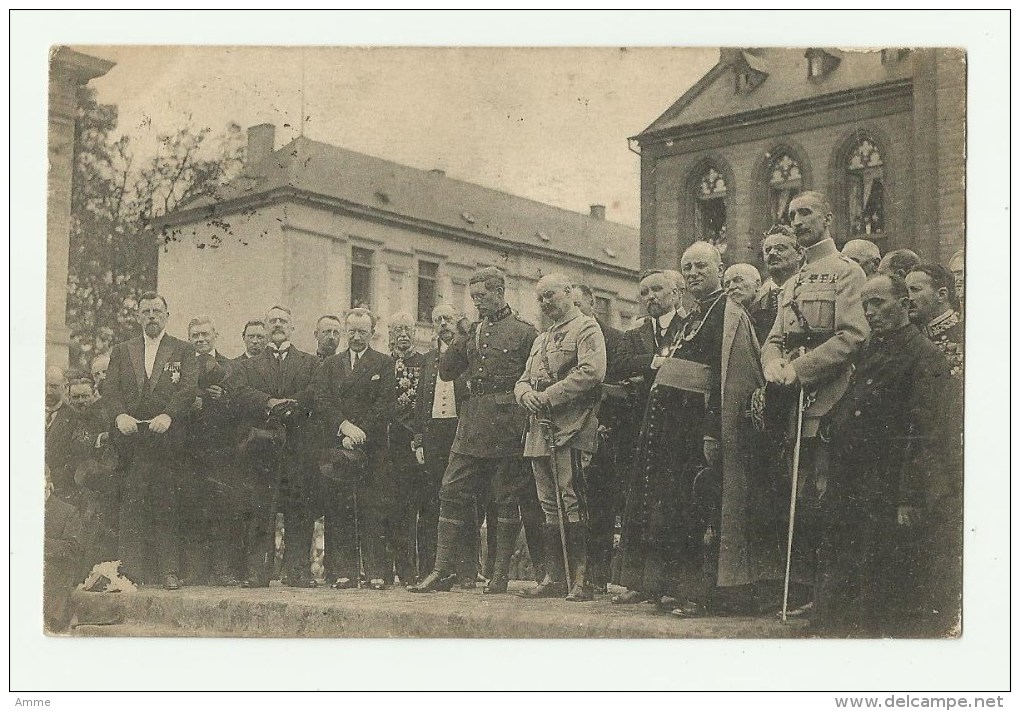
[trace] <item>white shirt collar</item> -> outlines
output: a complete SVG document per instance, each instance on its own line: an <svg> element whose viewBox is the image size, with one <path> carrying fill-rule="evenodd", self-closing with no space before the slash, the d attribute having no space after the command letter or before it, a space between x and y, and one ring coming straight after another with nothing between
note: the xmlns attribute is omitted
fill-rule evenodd
<svg viewBox="0 0 1020 711"><path fill-rule="evenodd" d="M674 308L656 319L656 324L659 329L662 330L668 329L677 312Z"/></svg>

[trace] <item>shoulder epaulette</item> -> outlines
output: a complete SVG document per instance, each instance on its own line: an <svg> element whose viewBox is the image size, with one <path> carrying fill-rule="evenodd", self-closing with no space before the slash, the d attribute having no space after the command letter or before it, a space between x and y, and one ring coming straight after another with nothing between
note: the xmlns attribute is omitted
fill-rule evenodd
<svg viewBox="0 0 1020 711"><path fill-rule="evenodd" d="M514 312L513 317L518 321L532 328L536 328L534 324L522 318L518 313Z"/></svg>

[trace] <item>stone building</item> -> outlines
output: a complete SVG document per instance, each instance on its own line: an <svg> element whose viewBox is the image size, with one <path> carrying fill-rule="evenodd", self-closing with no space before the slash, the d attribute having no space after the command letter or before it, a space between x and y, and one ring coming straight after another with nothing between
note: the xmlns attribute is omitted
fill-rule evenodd
<svg viewBox="0 0 1020 711"><path fill-rule="evenodd" d="M210 314L218 325L222 350L230 355L241 350L240 330L248 319L261 316L274 303L292 307L296 326L293 342L303 349L314 350L313 329L320 314L341 314L353 305L367 305L383 318L399 310L417 315L420 347L429 344L431 308L438 302L453 303L472 318L476 317L466 282L478 266L497 265L508 275L508 301L524 318L538 325L541 317L532 289L542 274L557 270L594 288L598 308L610 324L625 328L636 313L639 234L636 229L606 221L604 207L593 204L590 214L576 213L448 177L442 171L417 169L301 137L274 151L275 129L269 123L250 128L244 173L218 190L216 195L183 206L161 222L163 245L159 256L158 289L168 298L171 313L170 332L184 334L188 320L198 313ZM373 345L386 350L384 321Z"/></svg>
<svg viewBox="0 0 1020 711"><path fill-rule="evenodd" d="M116 63L88 55L60 46L53 49L50 55L48 122L47 251L47 285L46 358L47 364L66 368L69 362L70 331L66 323L66 316L71 209L71 194L74 154L75 126L79 88L91 80L105 75Z"/></svg>
<svg viewBox="0 0 1020 711"><path fill-rule="evenodd" d="M797 191L811 189L826 192L834 205L833 235L839 245L855 236L872 240L884 251L909 247L925 258L945 263L964 243L965 59L962 49L888 49L865 51L814 48L808 49L722 49L718 64L633 140L639 145L641 157L641 266L676 266L683 249L698 238L718 242L727 262L760 262L759 247L763 231L783 218L790 199Z"/></svg>

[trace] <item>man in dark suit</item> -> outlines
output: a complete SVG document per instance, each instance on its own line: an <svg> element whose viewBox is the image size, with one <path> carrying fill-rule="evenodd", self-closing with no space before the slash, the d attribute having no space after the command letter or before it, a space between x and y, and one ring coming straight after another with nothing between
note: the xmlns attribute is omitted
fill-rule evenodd
<svg viewBox="0 0 1020 711"><path fill-rule="evenodd" d="M387 432L394 410L396 385L393 359L369 347L375 329L376 317L366 308L354 308L346 315L344 327L348 342L348 349L325 360L315 378L314 389L316 408L327 438L326 447L341 445L347 449L361 448L366 456L364 476L357 485L323 482L325 515L324 520L325 572L335 590L356 587L359 578L358 536L366 575L371 589L385 590L392 581L394 560L389 552L387 531L395 519L396 484L387 463Z"/></svg>
<svg viewBox="0 0 1020 711"><path fill-rule="evenodd" d="M439 490L457 428L458 416L467 397L466 384L463 379L443 380L439 374L439 361L456 336L455 327L459 314L453 306L442 304L433 309L432 318L436 347L424 355L414 415L414 439L417 461L425 468L416 492L418 571L425 575L434 567L439 508ZM457 572L460 576L473 574L476 555L470 555L470 567ZM477 540L477 530L468 532Z"/></svg>
<svg viewBox="0 0 1020 711"><path fill-rule="evenodd" d="M189 459L190 478L182 493L183 509L181 538L185 579L227 586L239 585L244 574L242 542L244 529L241 518L244 498L239 474L236 470L236 419L225 385L234 363L216 350L217 331L208 315L191 319L188 328L188 337L197 354L199 393L192 406L186 434L186 449Z"/></svg>
<svg viewBox="0 0 1020 711"><path fill-rule="evenodd" d="M449 590L455 582L458 543L473 519L470 508L485 479L491 481L498 509L496 556L493 575L483 592L490 594L501 594L507 591L510 561L520 528L520 501L527 489L534 491L534 479L524 466L522 437L526 421L525 412L514 404L513 388L524 369L537 333L534 327L514 314L505 299L505 279L500 269L489 267L476 271L469 280L469 288L481 320L472 325L468 334L458 337L440 359L440 376L448 381L467 375L471 394L458 421L458 428L440 491L440 512L436 561L433 571L419 584L408 588L411 592L422 593Z"/></svg>
<svg viewBox="0 0 1020 711"><path fill-rule="evenodd" d="M121 558L130 577L146 582L153 580L144 569L146 562L154 560L159 578L167 589L180 589L177 536L178 488L180 481L180 449L182 424L197 394L197 363L192 345L164 333L169 311L165 299L155 292L146 292L139 297L137 319L143 330L143 335L113 347L103 398L107 415L113 419L115 442L120 456L121 482L119 525L119 545Z"/></svg>
<svg viewBox="0 0 1020 711"><path fill-rule="evenodd" d="M260 355L245 361L235 361L235 367L227 386L233 405L243 420L248 443L261 445L253 448L241 447L250 454L246 457L252 495L246 544L247 570L244 587L268 587L275 540L275 521L278 508L284 512L286 539L284 566L284 584L293 587L315 587L310 571L310 551L314 528L311 501L317 492L315 464L319 445L311 415L314 403L312 381L319 364L315 356L295 348L289 340L294 328L290 308L275 305L268 311L265 322L269 333L269 344ZM266 439L256 436L274 431L284 436L263 447Z"/></svg>
<svg viewBox="0 0 1020 711"><path fill-rule="evenodd" d="M256 357L262 353L265 348L267 343L266 332L266 327L264 321L260 319L254 319L247 322L242 332L242 338L245 345L245 351L233 360L240 361L248 360Z"/></svg>
<svg viewBox="0 0 1020 711"><path fill-rule="evenodd" d="M639 295L649 317L638 326L626 332L630 340L633 353L620 368L620 374L626 377L643 377L645 401L655 375L652 365L653 358L667 354L680 327L682 319L677 312L676 305L679 295L679 285L665 272L659 269L644 272L641 279Z"/></svg>

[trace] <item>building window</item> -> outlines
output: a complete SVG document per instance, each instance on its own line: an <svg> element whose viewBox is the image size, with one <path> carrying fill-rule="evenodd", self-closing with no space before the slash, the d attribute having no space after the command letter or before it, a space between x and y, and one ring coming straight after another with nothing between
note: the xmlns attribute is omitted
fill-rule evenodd
<svg viewBox="0 0 1020 711"><path fill-rule="evenodd" d="M779 152L772 157L768 167L768 226L778 223L789 224L788 207L793 197L802 190L803 180L801 168L798 162L787 152Z"/></svg>
<svg viewBox="0 0 1020 711"><path fill-rule="evenodd" d="M709 167L702 175L698 184L697 189L695 212L696 232L697 237L718 247L721 253L725 253L727 230L726 224L727 210L726 206L727 186L724 178L714 167Z"/></svg>
<svg viewBox="0 0 1020 711"><path fill-rule="evenodd" d="M808 63L808 79L811 81L819 81L823 79L838 67L842 60L837 56L819 48L810 48L805 53Z"/></svg>
<svg viewBox="0 0 1020 711"><path fill-rule="evenodd" d="M880 150L874 142L867 138L861 138L850 152L846 167L849 176L847 196L848 212L850 219L850 234L856 236L882 234L885 228L884 199L884 168Z"/></svg>
<svg viewBox="0 0 1020 711"><path fill-rule="evenodd" d="M372 299L373 251L362 248L352 247L351 270L351 308L360 307L370 308Z"/></svg>
<svg viewBox="0 0 1020 711"><path fill-rule="evenodd" d="M439 264L430 262L420 261L418 267L418 321L423 322L431 322L432 311L437 302L437 283Z"/></svg>
<svg viewBox="0 0 1020 711"><path fill-rule="evenodd" d="M608 297L596 296L594 298L593 313L603 323L610 325L612 324L611 317L611 301Z"/></svg>

